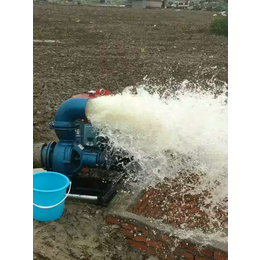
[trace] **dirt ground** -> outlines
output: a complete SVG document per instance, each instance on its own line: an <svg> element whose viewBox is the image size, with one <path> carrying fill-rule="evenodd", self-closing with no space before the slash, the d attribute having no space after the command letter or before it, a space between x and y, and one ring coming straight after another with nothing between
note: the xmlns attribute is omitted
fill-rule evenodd
<svg viewBox="0 0 260 260"><path fill-rule="evenodd" d="M34 5L34 26L33 30L34 46L34 142L54 140L54 133L49 130L48 123L53 120L56 110L61 103L75 94L82 93L90 90L102 88L107 89L114 93L120 92L127 86L138 84L144 77L153 78L163 83L173 77L178 81L186 79L192 81L209 79L215 76L220 80L228 81L228 41L225 37L210 35L209 26L213 16L213 12L193 11L184 11L178 12L168 9L146 10L126 8L92 7L86 6ZM55 40L60 42L41 42L44 40Z"/></svg>
<svg viewBox="0 0 260 260"><path fill-rule="evenodd" d="M33 112L34 142L55 140L55 135L49 128L48 123L53 120L56 110L61 103L73 95L101 88L107 89L114 93L120 92L127 86L139 84L145 76L159 81L163 83L173 77L178 81L186 79L191 81L211 79L214 75L219 79L227 82L228 72L228 38L214 36L209 34L209 26L213 16L212 12L192 11L185 11L177 12L173 10L160 9L156 10L139 10L127 8L92 7L88 6L34 5L34 26L33 30L34 48L34 105ZM149 259L145 255L131 247L116 226L106 225L104 218L105 209L80 203L73 203L67 202L63 217L57 221L49 223L39 223L34 220L34 259L68 260L79 259L115 259L130 260Z"/></svg>
<svg viewBox="0 0 260 260"><path fill-rule="evenodd" d="M41 260L71 260L75 259L88 260L140 260L149 259L148 256L132 248L128 241L124 238L123 233L119 231L119 226L115 225L108 225L104 220L104 209L100 207L83 203L79 203L67 201L64 214L59 220L47 223L39 223L38 221L34 221L33 226L34 232L34 259Z"/></svg>

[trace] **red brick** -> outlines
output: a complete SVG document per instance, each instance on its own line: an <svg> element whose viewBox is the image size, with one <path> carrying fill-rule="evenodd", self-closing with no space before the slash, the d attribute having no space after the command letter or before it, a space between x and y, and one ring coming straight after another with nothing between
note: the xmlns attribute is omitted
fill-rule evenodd
<svg viewBox="0 0 260 260"><path fill-rule="evenodd" d="M163 247L160 243L153 241L149 240L148 239L146 243L150 246L157 248L162 248Z"/></svg>
<svg viewBox="0 0 260 260"><path fill-rule="evenodd" d="M137 228L137 231L139 234L140 232L142 236L148 236L149 235L149 231L145 229L143 229Z"/></svg>
<svg viewBox="0 0 260 260"><path fill-rule="evenodd" d="M125 223L122 223L121 226L125 229L131 230L135 231L137 228L133 225Z"/></svg>
<svg viewBox="0 0 260 260"><path fill-rule="evenodd" d="M146 200L147 196L146 198L146 192L142 197L137 203L132 210L132 212L135 212L133 213L137 212L137 211L139 207L142 203L142 202Z"/></svg>
<svg viewBox="0 0 260 260"><path fill-rule="evenodd" d="M121 223L122 228L129 230L131 230L137 233L141 233L142 236L147 236L149 235L149 231L145 229L142 229L133 225L125 223Z"/></svg>
<svg viewBox="0 0 260 260"><path fill-rule="evenodd" d="M156 215L159 210L159 206L155 206L149 214L147 214L147 217L154 217L154 215Z"/></svg>
<svg viewBox="0 0 260 260"><path fill-rule="evenodd" d="M148 204L146 208L140 213L140 215L145 216L147 215L149 217L150 214L148 213L154 208L157 206L157 195L159 195L159 191L155 191L155 193L151 195L148 199Z"/></svg>
<svg viewBox="0 0 260 260"><path fill-rule="evenodd" d="M151 247L141 243L136 242L132 240L128 240L130 244L136 248L145 252L151 255L158 255L158 254L155 248Z"/></svg>
<svg viewBox="0 0 260 260"><path fill-rule="evenodd" d="M140 206L136 207L136 212L138 213L142 212L149 203L150 197L155 193L156 193L157 190L153 189L155 188L150 188L144 195L142 199L142 203L138 205Z"/></svg>
<svg viewBox="0 0 260 260"><path fill-rule="evenodd" d="M207 249L205 249L197 251L199 252L199 254L209 257L213 257L214 256L214 252Z"/></svg>
<svg viewBox="0 0 260 260"><path fill-rule="evenodd" d="M151 188L147 191L146 191L142 198L138 202L132 210L133 213L139 213L145 208L148 203L149 198L150 194L155 190L152 188Z"/></svg>
<svg viewBox="0 0 260 260"><path fill-rule="evenodd" d="M162 245L159 243L146 238L141 236L135 236L134 239L139 242L143 242L150 246L158 248L162 248Z"/></svg>
<svg viewBox="0 0 260 260"><path fill-rule="evenodd" d="M121 224L120 220L117 218L109 217L105 220L107 220L107 222L114 224Z"/></svg>
<svg viewBox="0 0 260 260"><path fill-rule="evenodd" d="M123 232L126 237L133 238L134 236L133 231L128 230L124 229L123 228Z"/></svg>
<svg viewBox="0 0 260 260"><path fill-rule="evenodd" d="M147 206L149 202L148 201L148 197L141 205L137 210L137 213L140 214Z"/></svg>
<svg viewBox="0 0 260 260"><path fill-rule="evenodd" d="M227 260L228 259L228 255L224 253L216 252L214 252L214 258L218 260Z"/></svg>
<svg viewBox="0 0 260 260"><path fill-rule="evenodd" d="M197 247L195 245L186 243L181 243L180 246L182 248L184 248L191 251L197 252Z"/></svg>
<svg viewBox="0 0 260 260"><path fill-rule="evenodd" d="M180 249L177 248L173 253L175 255L183 257L188 260L194 260L194 255L190 253L187 252L187 251Z"/></svg>
<svg viewBox="0 0 260 260"><path fill-rule="evenodd" d="M131 245L140 250L147 252L147 245L139 243L135 241L128 239L130 240L128 240Z"/></svg>
<svg viewBox="0 0 260 260"><path fill-rule="evenodd" d="M150 204L148 205L147 206L140 214L140 215L145 216L147 215L147 212L148 214L151 209L152 209L153 205L150 201ZM148 215L149 217L149 214Z"/></svg>
<svg viewBox="0 0 260 260"><path fill-rule="evenodd" d="M160 206L156 214L155 213L153 217L156 218L162 218L165 213L162 209Z"/></svg>
<svg viewBox="0 0 260 260"><path fill-rule="evenodd" d="M161 209L161 203L165 198L164 196L160 195L159 195L154 202L155 207L153 209L148 216L148 213L147 215L148 217L152 217L156 218L160 213Z"/></svg>

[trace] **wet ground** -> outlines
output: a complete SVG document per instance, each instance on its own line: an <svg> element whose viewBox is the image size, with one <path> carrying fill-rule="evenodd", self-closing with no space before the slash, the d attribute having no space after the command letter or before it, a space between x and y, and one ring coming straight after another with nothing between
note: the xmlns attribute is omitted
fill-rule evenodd
<svg viewBox="0 0 260 260"><path fill-rule="evenodd" d="M38 221L34 221L34 259L67 260L79 259L84 260L142 260L150 258L141 252L133 248L124 237L123 233L119 231L120 226L114 225L109 225L105 222L104 217L105 209L97 206L80 203L66 201L66 205L64 214L59 220L47 223L39 223Z"/></svg>

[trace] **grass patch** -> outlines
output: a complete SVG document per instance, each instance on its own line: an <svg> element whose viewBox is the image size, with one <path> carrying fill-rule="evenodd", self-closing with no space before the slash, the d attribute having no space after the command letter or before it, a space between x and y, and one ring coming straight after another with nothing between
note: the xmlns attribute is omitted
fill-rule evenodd
<svg viewBox="0 0 260 260"><path fill-rule="evenodd" d="M222 35L227 37L228 35L228 18L227 16L225 17L220 17L214 18L212 22L211 21L210 32L213 34L218 35Z"/></svg>

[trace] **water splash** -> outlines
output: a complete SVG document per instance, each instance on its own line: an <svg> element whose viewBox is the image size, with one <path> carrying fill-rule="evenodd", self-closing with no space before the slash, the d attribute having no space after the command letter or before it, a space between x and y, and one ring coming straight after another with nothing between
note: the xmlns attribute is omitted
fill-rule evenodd
<svg viewBox="0 0 260 260"><path fill-rule="evenodd" d="M106 96L90 100L86 108L86 113L93 125L109 138L114 147L127 151L141 166L142 170L129 177L135 184L141 186L153 185L166 178L173 178L180 172L201 174L200 183L195 186L192 192L200 193L206 190L211 192L210 204L215 205L226 203L227 194L228 152L228 125L227 84L219 86L214 85L211 89L206 91L193 85L191 89L189 82L186 81L177 86L156 86L144 84L136 88L129 88L122 93L114 96Z"/></svg>

